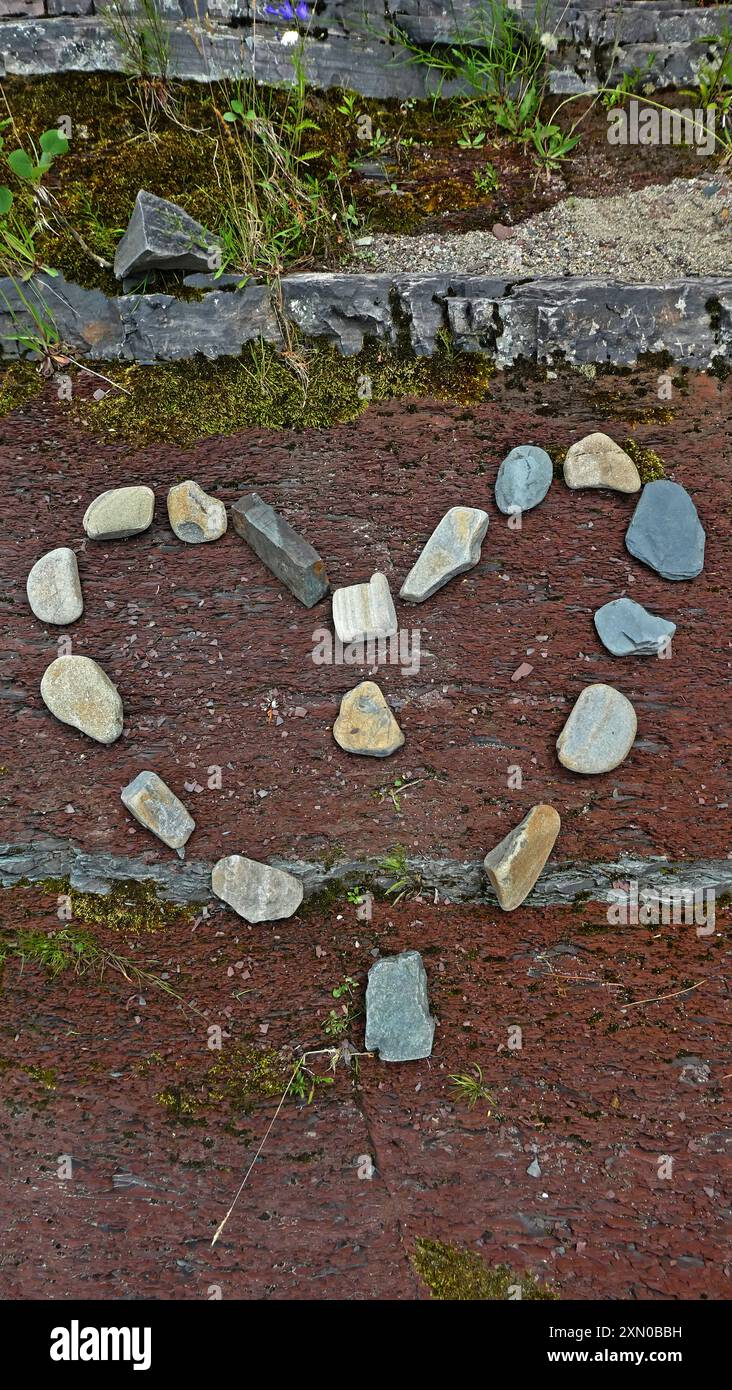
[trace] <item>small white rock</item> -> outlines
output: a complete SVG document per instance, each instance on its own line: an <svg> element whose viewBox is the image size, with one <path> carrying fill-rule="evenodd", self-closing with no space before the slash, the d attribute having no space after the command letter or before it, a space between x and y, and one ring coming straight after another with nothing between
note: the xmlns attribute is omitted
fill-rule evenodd
<svg viewBox="0 0 732 1390"><path fill-rule="evenodd" d="M30 606L35 616L42 622L60 625L72 623L80 617L84 608L76 555L71 548L59 547L43 555L31 568L27 581L27 595Z"/></svg>
<svg viewBox="0 0 732 1390"><path fill-rule="evenodd" d="M107 490L94 499L87 508L83 520L83 526L88 538L95 540L105 540L130 537L149 529L153 519L155 499L153 489L144 485L134 485Z"/></svg>
<svg viewBox="0 0 732 1390"><path fill-rule="evenodd" d="M336 589L333 593L333 620L338 638L345 645L393 636L398 630L396 614L388 582L384 574L375 572L368 583L358 584Z"/></svg>

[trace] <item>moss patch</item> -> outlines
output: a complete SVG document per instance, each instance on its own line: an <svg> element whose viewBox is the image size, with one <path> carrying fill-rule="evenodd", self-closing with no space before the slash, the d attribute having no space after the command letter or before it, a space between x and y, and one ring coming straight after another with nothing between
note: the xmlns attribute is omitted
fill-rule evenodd
<svg viewBox="0 0 732 1390"><path fill-rule="evenodd" d="M43 381L35 366L28 361L12 363L0 369L0 419L39 395L43 387Z"/></svg>
<svg viewBox="0 0 732 1390"><path fill-rule="evenodd" d="M133 933L157 931L174 922L191 919L196 913L196 905L182 905L160 900L155 883L149 880L138 881L133 879L114 881L108 893L100 894L79 891L71 886L68 878L51 879L34 882L25 880L18 885L67 898L68 921L102 926L114 931Z"/></svg>
<svg viewBox="0 0 732 1390"><path fill-rule="evenodd" d="M342 358L335 348L315 347L302 350L301 357L308 378L305 388L274 347L259 344L248 345L241 357L208 362L199 359L168 365L103 369L132 394L110 393L97 402L88 399L73 406L78 421L95 432L138 442L167 441L185 446L210 435L235 433L247 428L264 426L273 429L320 428L357 418L369 405L363 397L364 379L369 378L372 402L414 395L465 404L485 399L493 369L484 357L439 352L432 358L411 358L372 346L354 358Z"/></svg>
<svg viewBox="0 0 732 1390"><path fill-rule="evenodd" d="M558 1293L540 1284L532 1274L526 1271L519 1275L503 1265L489 1268L476 1253L437 1241L417 1239L412 1261L417 1274L430 1289L433 1298L454 1301L507 1300L510 1289L520 1285L522 1301L553 1300L560 1298Z"/></svg>
<svg viewBox="0 0 732 1390"><path fill-rule="evenodd" d="M652 449L642 446L633 438L628 438L623 441L621 446L637 466L642 484L666 477L665 467L659 455Z"/></svg>

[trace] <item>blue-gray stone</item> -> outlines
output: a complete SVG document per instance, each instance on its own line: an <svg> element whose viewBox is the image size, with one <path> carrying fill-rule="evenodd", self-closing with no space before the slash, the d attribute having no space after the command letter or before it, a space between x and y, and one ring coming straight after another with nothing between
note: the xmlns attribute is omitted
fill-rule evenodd
<svg viewBox="0 0 732 1390"><path fill-rule="evenodd" d="M199 271L211 270L213 253L221 253L221 242L177 205L146 190L139 190L127 228L116 249L114 264L114 275L121 280L153 270L176 270Z"/></svg>
<svg viewBox="0 0 732 1390"><path fill-rule="evenodd" d="M682 580L694 578L702 571L704 562L705 534L692 499L681 485L665 478L645 484L625 537L626 547L632 555L669 580Z"/></svg>
<svg viewBox="0 0 732 1390"><path fill-rule="evenodd" d="M546 495L553 479L553 466L550 456L542 449L534 445L521 445L511 450L500 466L495 485L495 500L500 511L505 514L527 511L538 505Z"/></svg>
<svg viewBox="0 0 732 1390"><path fill-rule="evenodd" d="M616 656L637 655L656 655L672 638L676 630L675 624L650 613L641 605L625 596L603 606L594 614L594 621L597 632L605 647Z"/></svg>
<svg viewBox="0 0 732 1390"><path fill-rule="evenodd" d="M431 1053L435 1023L430 1013L426 975L420 954L416 951L406 951L397 955L380 959L369 970L366 998L366 1027L365 1046L367 1051L378 1051L381 1061L400 1062L427 1058Z"/></svg>
<svg viewBox="0 0 732 1390"><path fill-rule="evenodd" d="M329 583L323 560L310 543L306 540L281 516L254 491L232 504L231 515L234 528L248 543L262 561L291 591L307 607L312 607L328 592Z"/></svg>

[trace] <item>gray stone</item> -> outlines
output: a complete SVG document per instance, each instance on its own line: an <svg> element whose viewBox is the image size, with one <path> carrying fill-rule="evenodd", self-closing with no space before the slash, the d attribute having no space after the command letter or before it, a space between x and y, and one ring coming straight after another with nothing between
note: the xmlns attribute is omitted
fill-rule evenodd
<svg viewBox="0 0 732 1390"><path fill-rule="evenodd" d="M669 580L684 580L696 577L704 568L705 534L692 499L681 485L667 479L646 483L625 536L626 547L632 555Z"/></svg>
<svg viewBox="0 0 732 1390"><path fill-rule="evenodd" d="M329 581L323 560L311 544L254 491L239 499L231 508L232 522L235 530L251 547L272 573L284 583L301 603L310 608L322 599L329 590Z"/></svg>
<svg viewBox="0 0 732 1390"><path fill-rule="evenodd" d="M323 337L337 346L342 354L348 356L360 353L367 338L383 339L395 344L397 334L390 301L394 281L389 274L365 275L350 275L336 274L325 276L313 272L286 276L280 282L285 313L305 336Z"/></svg>
<svg viewBox="0 0 732 1390"><path fill-rule="evenodd" d="M57 658L46 668L41 683L41 696L47 707L57 719L79 730L96 741L110 745L121 735L123 726L123 710L121 697L115 686L100 666L92 659L78 655L65 655Z"/></svg>
<svg viewBox="0 0 732 1390"><path fill-rule="evenodd" d="M374 681L364 681L343 696L339 714L333 726L333 735L339 746L348 752L377 757L388 757L404 745L405 738L379 686Z"/></svg>
<svg viewBox="0 0 732 1390"><path fill-rule="evenodd" d="M147 770L139 773L121 792L121 801L140 825L149 830L168 846L177 851L180 857L184 858L184 847L195 827L195 822L183 804L167 785L155 772Z"/></svg>
<svg viewBox="0 0 732 1390"><path fill-rule="evenodd" d="M346 646L392 636L398 631L396 614L387 579L381 572L375 572L368 583L357 584L337 589L333 592L333 620L338 638Z"/></svg>
<svg viewBox="0 0 732 1390"><path fill-rule="evenodd" d="M155 294L120 296L116 301L124 332L124 345L120 356L145 364L161 361L187 360L199 354L211 360L224 356L239 356L246 342L259 339L278 345L282 344L282 336L268 286L252 285L240 290L216 290L197 302L181 301L169 294Z"/></svg>
<svg viewBox="0 0 732 1390"><path fill-rule="evenodd" d="M378 1051L381 1061L398 1063L430 1057L436 1022L430 1014L426 974L419 951L404 951L398 955L380 959L369 970L366 997L366 1025L365 1046L367 1051Z"/></svg>
<svg viewBox="0 0 732 1390"><path fill-rule="evenodd" d="M171 488L168 493L167 507L170 524L175 535L184 542L194 544L209 542L219 538L227 531L227 515L223 503L207 494L195 481L187 480Z"/></svg>
<svg viewBox="0 0 732 1390"><path fill-rule="evenodd" d="M616 656L639 655L657 655L659 650L666 647L675 633L676 625L672 622L651 614L641 605L626 597L622 597L603 606L595 612L594 621L597 632L605 647Z"/></svg>
<svg viewBox="0 0 732 1390"><path fill-rule="evenodd" d="M481 546L489 524L488 514L484 510L456 505L448 511L435 529L401 587L400 598L411 603L422 603L451 579L475 566L480 558Z"/></svg>
<svg viewBox="0 0 732 1390"><path fill-rule="evenodd" d="M81 615L84 607L76 556L72 549L60 547L44 554L33 566L27 578L27 595L30 606L34 614L40 621L57 625L63 625L76 621Z"/></svg>
<svg viewBox="0 0 732 1390"><path fill-rule="evenodd" d="M177 270L204 271L212 269L212 254L220 250L220 242L176 204L143 189L138 193L128 226L117 247L114 260L114 274L119 279L149 270Z"/></svg>
<svg viewBox="0 0 732 1390"><path fill-rule="evenodd" d="M512 911L522 903L534 887L554 846L561 827L560 816L552 806L538 803L526 816L484 859L484 869L504 911Z"/></svg>
<svg viewBox="0 0 732 1390"><path fill-rule="evenodd" d="M213 893L233 908L236 913L250 923L278 920L292 916L299 909L303 895L303 885L297 877L284 871L239 855L231 855L218 860L212 871L211 884Z"/></svg>
<svg viewBox="0 0 732 1390"><path fill-rule="evenodd" d="M547 452L535 445L521 445L512 449L500 465L495 486L495 500L500 511L505 514L528 511L541 503L549 490L553 477L553 462Z"/></svg>
<svg viewBox="0 0 732 1390"><path fill-rule="evenodd" d="M148 529L152 523L155 499L153 490L145 485L133 485L107 490L101 494L90 503L85 512L82 523L87 536L93 540L106 540L131 537Z"/></svg>
<svg viewBox="0 0 732 1390"><path fill-rule="evenodd" d="M632 703L620 692L604 683L595 683L585 687L578 698L557 741L557 750L560 762L568 769L582 774L595 775L610 771L619 765L629 753L637 733L637 719Z"/></svg>

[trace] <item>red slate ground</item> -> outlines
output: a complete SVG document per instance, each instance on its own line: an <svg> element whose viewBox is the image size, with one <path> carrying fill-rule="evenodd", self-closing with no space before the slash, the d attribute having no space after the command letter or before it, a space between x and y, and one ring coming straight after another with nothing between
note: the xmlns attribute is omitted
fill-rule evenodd
<svg viewBox="0 0 732 1390"><path fill-rule="evenodd" d="M23 845L42 833L68 838L89 852L167 856L123 811L118 790L142 767L154 767L190 805L197 822L190 858L385 854L397 844L428 857L479 858L539 799L553 802L564 819L555 862L664 854L677 860L729 856L730 722L730 384L688 375L660 421L654 371L619 378L495 379L488 400L468 408L425 401L372 405L358 423L284 435L257 429L183 449L104 442L75 428L52 392L0 423L3 500L3 839ZM719 909L716 936L700 939L692 928L609 927L601 904L512 913L410 900L375 905L372 923L359 922L347 897L275 926L248 927L222 906L197 925L184 917L139 937L95 927L99 939L156 974L167 973L198 1014L109 970L101 981L7 963L2 984L3 1214L0 1296L206 1298L217 1284L225 1297L425 1297L409 1259L418 1236L464 1244L579 1298L720 1298L728 1295L729 1165L722 1160L729 1118L728 982L722 948L729 909ZM329 733L339 698L360 673L311 663L312 630L330 622L329 603L307 613L231 531L213 547L182 546L167 529L165 489L191 476L227 503L254 486L319 547L336 586L385 570L395 590L440 516L457 501L486 506L492 518L480 565L420 608L397 605L402 624L422 630L423 668L412 677L388 667L378 677L397 709L408 743L389 763L348 758ZM209 1024L226 1025L226 1047L322 1048L333 987L349 974L362 986L374 951L422 950L439 1027L432 1060L395 1067L364 1058L358 1087L343 1066L309 1107L288 1102L218 1247L208 1243L275 1109L271 1100L245 1110L206 1098ZM491 490L500 459L520 441L564 447L594 428L653 447L693 496L708 534L707 567L693 584L668 584L632 559L622 545L633 499L553 486L544 504L512 531L494 507ZM58 638L30 615L23 586L33 560L58 543L77 547L87 612L71 632L74 651L95 657L118 684L126 707L125 735L111 749L94 745L49 716L37 690ZM606 679L636 704L640 737L625 765L591 784L559 767L553 743L582 685ZM602 650L592 626L593 609L624 591L679 624L671 660L621 663ZM83 508L104 488L135 481L154 485L159 500L153 530L134 540L98 545L83 540ZM30 888L3 893L5 926L58 927L55 896ZM478 1063L493 1100L469 1110L448 1079ZM406 770L422 780L397 806L377 793ZM179 1087L181 1115L155 1099ZM73 1178L57 1177L58 1155L72 1154ZM507 789L507 768L522 767L523 789ZM358 1178L358 1157L372 1155L374 1178ZM210 766L222 767L222 789L207 788ZM508 1048L510 1026L523 1029L523 1049ZM517 683L510 676L525 661L535 669ZM658 1176L664 1155L674 1159L671 1178ZM362 1047L362 1017L350 1040Z"/></svg>

